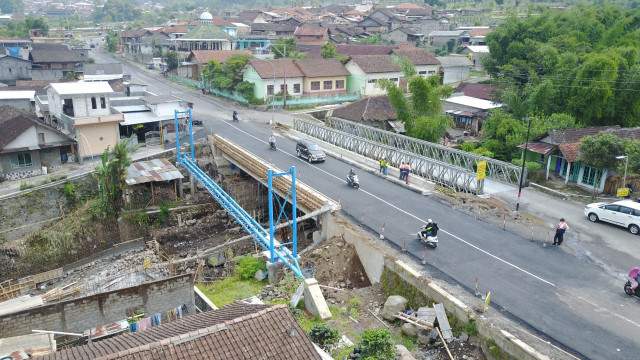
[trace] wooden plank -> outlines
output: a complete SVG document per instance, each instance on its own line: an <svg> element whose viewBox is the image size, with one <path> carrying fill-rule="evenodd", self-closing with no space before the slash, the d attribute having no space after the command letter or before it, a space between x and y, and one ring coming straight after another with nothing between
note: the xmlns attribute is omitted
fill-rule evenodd
<svg viewBox="0 0 640 360"><path fill-rule="evenodd" d="M448 340L454 337L447 317L446 312L442 304L439 304L435 304L434 307L438 321L438 324L443 335L444 339Z"/></svg>
<svg viewBox="0 0 640 360"><path fill-rule="evenodd" d="M410 316L404 313L400 312L396 313L394 317L423 329L429 330L433 329L433 324L430 324L414 316Z"/></svg>
<svg viewBox="0 0 640 360"><path fill-rule="evenodd" d="M434 309L430 307L422 307L418 309L417 314L417 318L422 320L433 325L435 323L436 315L435 309Z"/></svg>

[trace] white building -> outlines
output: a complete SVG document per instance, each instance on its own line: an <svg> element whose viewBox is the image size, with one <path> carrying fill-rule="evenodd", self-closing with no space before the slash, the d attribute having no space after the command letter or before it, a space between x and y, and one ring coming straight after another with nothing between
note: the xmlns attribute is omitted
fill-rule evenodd
<svg viewBox="0 0 640 360"><path fill-rule="evenodd" d="M473 65L473 63L467 57L463 56L444 56L442 57L437 57L437 59L440 63L444 73L443 84L457 83L463 81L469 78L469 71Z"/></svg>

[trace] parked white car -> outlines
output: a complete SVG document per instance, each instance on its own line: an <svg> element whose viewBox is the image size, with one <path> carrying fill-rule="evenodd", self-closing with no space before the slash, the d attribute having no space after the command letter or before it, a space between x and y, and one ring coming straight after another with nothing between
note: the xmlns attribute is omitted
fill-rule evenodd
<svg viewBox="0 0 640 360"><path fill-rule="evenodd" d="M640 203L632 200L624 200L611 203L593 203L586 206L583 213L593 222L602 221L627 228L630 232L635 235L640 233Z"/></svg>

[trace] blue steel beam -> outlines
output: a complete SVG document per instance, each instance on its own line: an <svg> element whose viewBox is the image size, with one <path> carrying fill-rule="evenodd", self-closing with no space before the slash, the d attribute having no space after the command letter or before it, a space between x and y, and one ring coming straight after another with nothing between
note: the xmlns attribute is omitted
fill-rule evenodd
<svg viewBox="0 0 640 360"><path fill-rule="evenodd" d="M293 239L293 255L282 243L278 246L274 246L273 239L273 226L271 206L270 206L270 231L268 232L240 206L205 173L194 163L195 158L193 142L192 117L191 108L189 111L181 112L175 111L176 144L177 162L181 163L197 181L199 181L207 190L236 221L248 233L253 237L256 242L260 244L263 249L270 252L271 256L270 262L275 262L275 258L281 261L298 276L304 279L304 277L297 261L297 249L296 238ZM178 114L184 114L189 114L189 129L191 133L191 152L186 154L180 154L179 139L180 135L179 130ZM293 227L294 225L293 234L297 235L295 196L295 167L292 168L293 204ZM272 206L272 199L270 195L269 201ZM283 206L280 211L284 211ZM286 173L276 175L285 175Z"/></svg>

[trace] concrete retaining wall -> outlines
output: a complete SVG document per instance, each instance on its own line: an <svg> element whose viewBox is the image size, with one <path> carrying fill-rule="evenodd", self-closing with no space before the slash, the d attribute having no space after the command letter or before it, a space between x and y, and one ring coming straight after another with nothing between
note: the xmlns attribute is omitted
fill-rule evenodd
<svg viewBox="0 0 640 360"><path fill-rule="evenodd" d="M385 268L395 274L426 297L436 303L442 303L447 311L454 314L461 321L466 322L475 321L479 332L479 336L485 339L493 339L502 352L520 360L548 360L549 358L541 354L531 347L504 330L499 329L491 324L491 319L487 317L477 318L474 310L408 265L386 253L367 235L363 231L351 229L354 224L332 212L328 231L330 237L337 236L341 237L347 242L354 245L363 266L372 284L380 281Z"/></svg>
<svg viewBox="0 0 640 360"><path fill-rule="evenodd" d="M4 337L9 337L30 334L32 329L59 331L64 332L81 333L85 330L93 327L108 324L125 318L127 310L143 308L147 317L160 312L164 322L166 318L166 312L184 304L188 306L188 314L195 314L193 282L193 277L190 273L141 285L93 295L76 299L64 301L11 314L0 318L0 333Z"/></svg>

